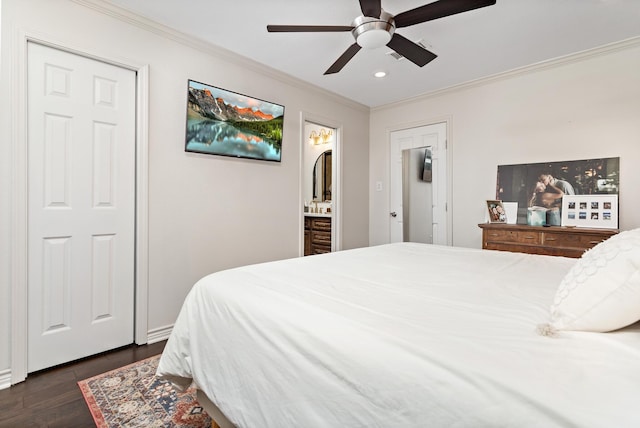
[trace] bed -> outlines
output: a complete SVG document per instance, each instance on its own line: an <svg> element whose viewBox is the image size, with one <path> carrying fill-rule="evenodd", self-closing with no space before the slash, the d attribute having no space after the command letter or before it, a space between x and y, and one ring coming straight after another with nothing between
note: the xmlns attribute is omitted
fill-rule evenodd
<svg viewBox="0 0 640 428"><path fill-rule="evenodd" d="M624 238L618 239L631 250L619 250L604 264L585 277L584 271L596 261L411 243L390 244L248 266L215 273L198 280L186 300L160 360L158 374L183 389L194 383L200 398L221 427L333 427L640 427L640 323L639 290L620 296L624 310L638 313L625 316L611 333L585 331L558 308L575 317L576 307L563 307L575 291L576 277L582 291L604 281L596 276L622 271L619 260L624 258L625 288L633 288L640 279L640 233ZM611 293L607 284L601 287L609 301ZM585 316L594 315L592 301ZM596 246L593 257L603 257Z"/></svg>

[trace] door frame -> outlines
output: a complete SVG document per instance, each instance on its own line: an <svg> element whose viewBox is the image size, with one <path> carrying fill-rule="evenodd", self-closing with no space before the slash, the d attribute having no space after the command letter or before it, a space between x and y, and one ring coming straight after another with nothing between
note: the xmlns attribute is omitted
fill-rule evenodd
<svg viewBox="0 0 640 428"><path fill-rule="evenodd" d="M386 129L387 152L388 168L388 176L387 181L389 188L387 195L387 212L389 212L391 207L390 193L391 191L391 136L393 132L445 123L446 129L446 138L445 145L447 153L446 166L446 197L445 201L446 211L446 232L447 240L446 245L451 246L453 242L453 234L452 222L453 218L452 195L453 181L452 164L452 153L453 149L452 140L452 117L448 115L425 120L395 125ZM391 217L387 214L387 228L388 232L387 239L388 243L391 239L390 231L391 225Z"/></svg>
<svg viewBox="0 0 640 428"><path fill-rule="evenodd" d="M148 185L149 65L136 63L127 59L117 59L105 53L93 53L68 43L58 42L38 34L20 31L15 48L14 62L11 69L11 81L15 82L11 97L11 105L15 107L11 117L11 144L12 162L10 199L12 203L11 219L12 233L9 239L12 250L10 266L12 267L11 276L11 384L25 380L27 376L27 350L28 297L27 293L28 275L28 233L27 226L28 206L27 117L27 47L29 43L35 43L136 72L135 147L135 258L134 267L135 271L134 284L135 291L134 314L134 340L137 345L147 343L148 329Z"/></svg>
<svg viewBox="0 0 640 428"><path fill-rule="evenodd" d="M343 131L343 125L331 119L307 112L302 111L300 115L299 176L299 199L298 206L300 211L299 218L299 256L304 256L304 210L303 212L304 200L303 177L304 171L304 147L308 140L305 134L305 124L309 122L329 128L335 129L335 133L332 151L332 180L331 249L333 251L340 251L342 247L342 235L341 231L342 223L342 216L341 212L342 200L341 184L342 174L342 144L341 140Z"/></svg>

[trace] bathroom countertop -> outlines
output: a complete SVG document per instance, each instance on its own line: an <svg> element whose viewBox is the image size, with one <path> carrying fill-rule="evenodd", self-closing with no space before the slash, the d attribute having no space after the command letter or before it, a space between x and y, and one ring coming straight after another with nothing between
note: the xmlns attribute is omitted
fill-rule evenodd
<svg viewBox="0 0 640 428"><path fill-rule="evenodd" d="M330 218L332 215L332 213L318 213L304 212L304 216L307 217L321 217Z"/></svg>

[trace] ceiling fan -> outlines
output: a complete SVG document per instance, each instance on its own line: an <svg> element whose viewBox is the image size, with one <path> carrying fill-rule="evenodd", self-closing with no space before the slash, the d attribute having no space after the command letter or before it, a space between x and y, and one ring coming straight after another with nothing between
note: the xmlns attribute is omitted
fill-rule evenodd
<svg viewBox="0 0 640 428"><path fill-rule="evenodd" d="M435 59L437 55L397 33L395 29L409 26L464 12L496 4L496 0L440 0L406 11L394 16L383 10L381 6L381 0L359 0L361 10L363 15L356 18L350 26L300 25L267 25L267 32L343 32L350 31L356 40L324 74L333 74L339 72L355 55L362 47L370 49L381 47L385 45L417 65L421 67Z"/></svg>

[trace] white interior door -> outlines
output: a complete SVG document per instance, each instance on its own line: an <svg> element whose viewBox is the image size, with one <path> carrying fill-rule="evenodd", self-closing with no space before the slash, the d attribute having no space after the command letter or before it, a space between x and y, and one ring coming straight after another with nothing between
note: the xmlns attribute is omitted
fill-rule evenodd
<svg viewBox="0 0 640 428"><path fill-rule="evenodd" d="M391 132L390 137L390 214L389 218L390 242L403 242L403 189L402 185L403 179L403 151L423 147L430 147L432 154L432 199L433 215L432 219L433 239L433 244L447 245L447 217L446 212L447 208L446 135L446 122L424 126Z"/></svg>
<svg viewBox="0 0 640 428"><path fill-rule="evenodd" d="M28 352L27 370L31 372L132 343L134 330L135 152L135 72L30 42L28 48Z"/></svg>

